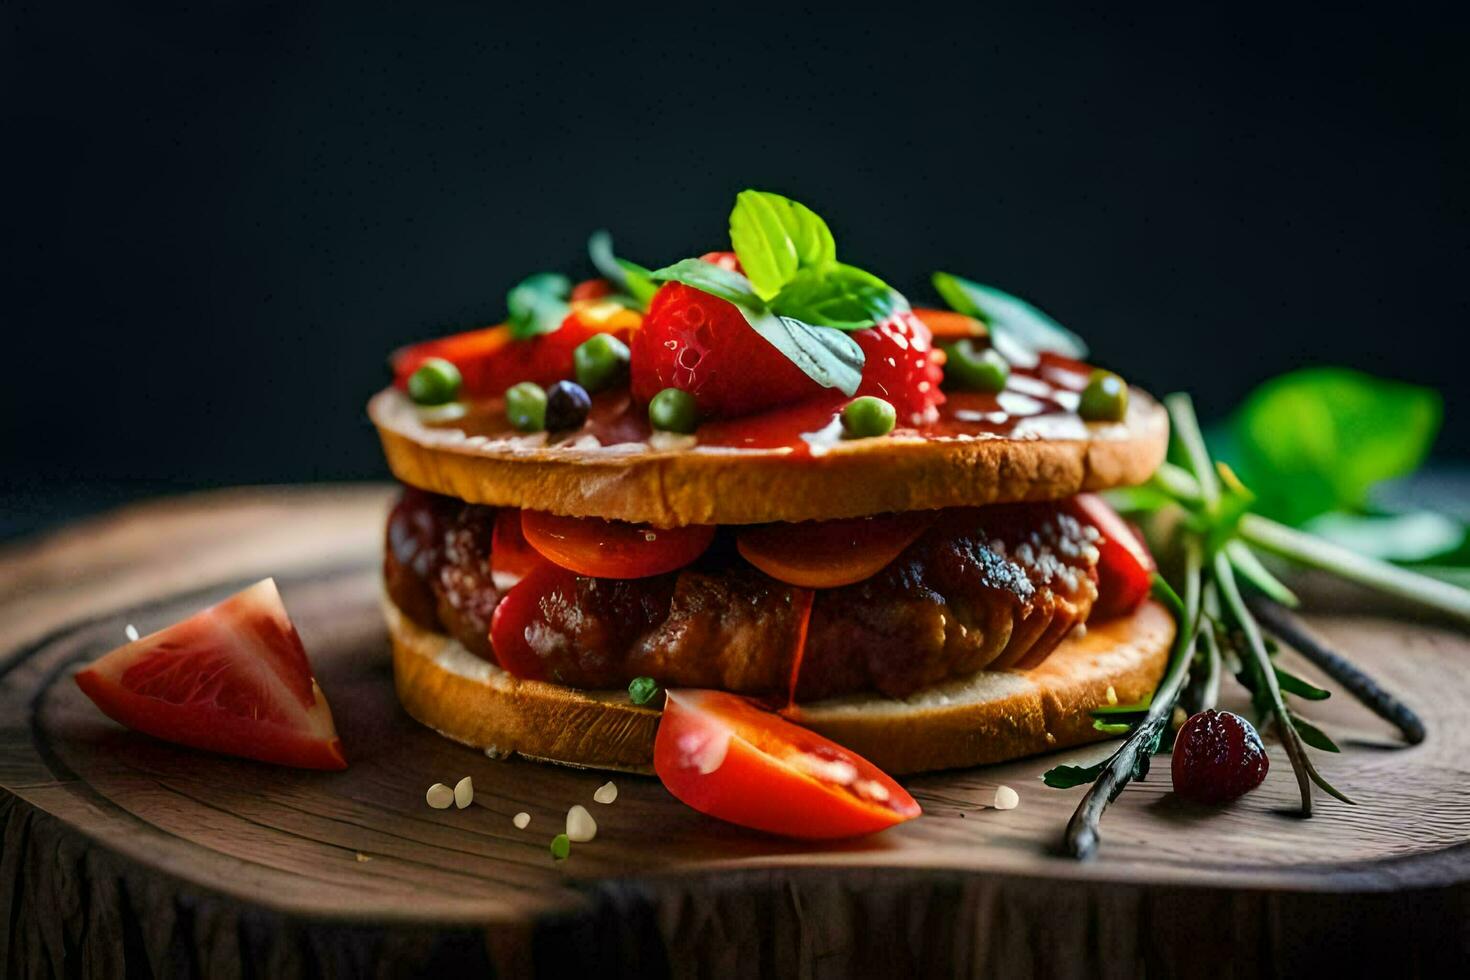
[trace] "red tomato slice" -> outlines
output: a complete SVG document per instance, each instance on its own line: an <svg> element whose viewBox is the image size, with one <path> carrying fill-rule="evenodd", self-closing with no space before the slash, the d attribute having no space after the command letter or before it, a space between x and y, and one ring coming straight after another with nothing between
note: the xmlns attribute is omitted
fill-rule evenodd
<svg viewBox="0 0 1470 980"><path fill-rule="evenodd" d="M924 512L871 517L755 526L740 532L737 542L738 550L750 563L777 580L806 588L832 588L865 580L885 568L930 526L934 518Z"/></svg>
<svg viewBox="0 0 1470 980"><path fill-rule="evenodd" d="M492 534L490 561L492 580L497 589L503 591L510 589L544 559L527 543L522 531L521 512L514 508L501 508L496 514Z"/></svg>
<svg viewBox="0 0 1470 980"><path fill-rule="evenodd" d="M1100 497L1094 494L1078 494L1066 506L1078 519L1096 528L1103 537L1099 544L1098 581L1099 595L1090 615L1100 620L1122 616L1135 610L1149 594L1156 563L1138 533Z"/></svg>
<svg viewBox="0 0 1470 980"><path fill-rule="evenodd" d="M928 327L935 341L945 341L987 336L987 328L980 320L954 311L923 308L915 308L912 313Z"/></svg>
<svg viewBox="0 0 1470 980"><path fill-rule="evenodd" d="M267 579L178 624L132 642L98 659L75 677L80 688L105 714L127 727L177 744L299 768L341 770L347 763L326 701L313 676L302 643L284 608L274 582Z"/></svg>
<svg viewBox="0 0 1470 980"><path fill-rule="evenodd" d="M708 524L668 529L593 518L564 517L545 512L524 510L522 514L522 531L529 545L551 562L582 575L601 578L642 578L675 570L692 562L707 550L716 529Z"/></svg>
<svg viewBox="0 0 1470 980"><path fill-rule="evenodd" d="M921 808L899 784L866 760L823 737L761 709L746 699L723 691L669 690L655 742L654 767L665 787L679 800L703 813L736 824L790 837L822 839L851 837L878 831L918 816Z"/></svg>
<svg viewBox="0 0 1470 980"><path fill-rule="evenodd" d="M461 371L463 395L472 398L497 397L517 382L530 381L545 386L574 376L573 351L596 333L607 332L624 339L641 323L641 315L614 302L577 300L571 313L557 331L521 341L511 338L509 325L478 329L413 345L393 353L391 360L397 386L405 389L409 377L429 357L449 360Z"/></svg>
<svg viewBox="0 0 1470 980"><path fill-rule="evenodd" d="M515 677L529 679L545 679L546 673L542 659L531 646L530 637L541 610L542 600L558 593L564 596L575 596L575 573L537 556L529 571L497 604L491 619L490 642L497 663Z"/></svg>

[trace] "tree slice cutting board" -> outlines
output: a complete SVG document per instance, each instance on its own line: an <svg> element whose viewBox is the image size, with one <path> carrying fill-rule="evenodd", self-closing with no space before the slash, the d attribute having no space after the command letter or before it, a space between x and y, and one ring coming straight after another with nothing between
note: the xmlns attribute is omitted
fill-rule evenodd
<svg viewBox="0 0 1470 980"><path fill-rule="evenodd" d="M906 779L926 815L872 839L833 845L794 844L717 823L677 804L654 779L614 775L619 798L606 807L591 798L607 774L490 758L420 728L396 704L378 602L378 559L388 488L238 490L134 507L0 552L0 893L5 904L0 962L4 975L359 975L589 969L601 974L830 976L930 974L1134 976L1141 972L1304 973L1331 962L1385 975L1463 968L1470 931L1470 641L1446 628L1342 613L1312 617L1319 630L1423 714L1431 733L1425 744L1405 748L1393 730L1342 695L1310 712L1345 748L1340 756L1317 755L1320 768L1359 802L1353 808L1322 797L1314 819L1295 817L1287 760L1273 744L1271 776L1262 788L1222 811L1198 809L1173 799L1163 758L1147 782L1129 787L1106 815L1100 856L1083 864L1053 854L1081 790L1048 790L1037 777L1056 762L1089 763L1110 750L1102 744L999 766ZM275 575L328 695L352 765L343 773L302 772L193 752L125 731L98 713L69 679L80 664L124 642L124 626L159 629L263 575ZM592 810L600 832L561 863L547 849L574 802ZM472 775L476 798L468 810L428 808L426 787ZM990 809L998 784L1020 791L1018 810ZM525 831L511 824L518 811L532 815Z"/></svg>

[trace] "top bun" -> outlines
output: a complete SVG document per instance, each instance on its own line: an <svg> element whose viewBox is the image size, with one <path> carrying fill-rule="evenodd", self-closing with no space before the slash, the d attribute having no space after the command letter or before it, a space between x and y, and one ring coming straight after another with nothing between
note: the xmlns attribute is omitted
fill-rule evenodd
<svg viewBox="0 0 1470 980"><path fill-rule="evenodd" d="M1010 502L1051 500L1145 481L1162 462L1168 443L1168 422L1162 406L1140 389L1132 389L1126 418L1119 423L1085 423L1072 414L1051 426L1022 427L1006 435L913 436L896 433L888 437L840 442L815 455L798 454L787 448L757 449L700 446L687 439L602 446L586 438L549 445L545 436L473 436L452 424L431 424L403 393L390 387L376 395L367 406L394 475L404 483L472 503L542 510L562 515L613 519L661 526L786 522Z"/></svg>

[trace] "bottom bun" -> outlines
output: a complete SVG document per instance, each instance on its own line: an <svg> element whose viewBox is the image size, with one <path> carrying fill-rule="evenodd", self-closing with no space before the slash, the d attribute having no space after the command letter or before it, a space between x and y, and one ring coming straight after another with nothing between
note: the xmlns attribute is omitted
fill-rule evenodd
<svg viewBox="0 0 1470 980"><path fill-rule="evenodd" d="M1127 704L1148 697L1161 677L1176 627L1165 609L1150 600L1130 616L1091 626L1084 636L1069 637L1042 665L1026 671L989 671L922 690L903 700L873 694L848 696L796 706L787 716L855 751L889 773L899 774L993 763L1102 739L1088 712L1113 700ZM631 703L625 691L584 691L546 682L519 679L472 654L453 639L415 624L386 599L383 604L393 648L396 691L408 714L444 736L495 755L513 755L577 766L649 773L660 711Z"/></svg>

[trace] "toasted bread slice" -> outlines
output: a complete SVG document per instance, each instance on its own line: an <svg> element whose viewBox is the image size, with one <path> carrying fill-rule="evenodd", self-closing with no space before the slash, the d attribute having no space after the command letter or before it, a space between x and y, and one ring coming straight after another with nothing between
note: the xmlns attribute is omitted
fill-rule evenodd
<svg viewBox="0 0 1470 980"><path fill-rule="evenodd" d="M427 424L406 396L391 387L371 399L368 413L378 429L390 468L401 482L473 503L530 508L561 514L648 523L664 527L692 524L740 524L827 519L994 503L1061 499L1080 492L1138 484L1147 479L1164 458L1168 436L1167 413L1148 394L1134 388L1126 418L1120 423L1084 423L1073 415L1007 436L888 437L839 443L816 456L798 455L787 449L738 449L714 447L655 448L645 443L599 446L579 439L548 446L543 435L496 438L469 435L453 426Z"/></svg>
<svg viewBox="0 0 1470 980"><path fill-rule="evenodd" d="M1176 627L1164 607L1149 601L1130 616L1099 624L1068 640L1039 667L1024 671L990 671L930 688L903 700L863 694L796 706L789 714L794 720L834 739L891 773L900 774L992 763L1101 739L1087 712L1110 702L1109 691L1122 704L1146 698L1161 676ZM650 771L659 711L630 703L625 691L582 691L547 682L520 680L470 653L453 639L415 624L385 598L384 608L393 649L398 698L413 717L451 739L497 754L509 754L579 766L639 772Z"/></svg>

